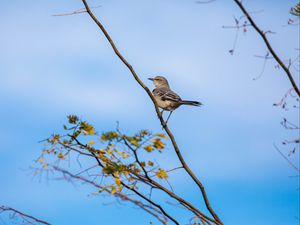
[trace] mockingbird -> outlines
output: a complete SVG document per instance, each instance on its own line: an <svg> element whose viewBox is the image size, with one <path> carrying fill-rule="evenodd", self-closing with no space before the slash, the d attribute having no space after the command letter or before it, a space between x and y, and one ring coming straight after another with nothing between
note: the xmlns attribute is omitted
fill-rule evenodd
<svg viewBox="0 0 300 225"><path fill-rule="evenodd" d="M179 107L179 106L184 105L200 106L203 104L197 101L192 101L182 100L179 95L178 95L170 89L170 87L166 78L162 76L157 76L153 78L148 78L148 79L154 82L155 88L152 92L153 95L158 105L158 107L163 108L162 112L163 114L164 110L169 111L170 111L169 115L166 121L166 123L167 123L173 111Z"/></svg>

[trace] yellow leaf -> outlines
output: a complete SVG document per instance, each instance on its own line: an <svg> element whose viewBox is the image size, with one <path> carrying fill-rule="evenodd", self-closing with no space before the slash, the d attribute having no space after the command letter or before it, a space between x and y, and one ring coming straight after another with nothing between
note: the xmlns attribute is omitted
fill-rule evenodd
<svg viewBox="0 0 300 225"><path fill-rule="evenodd" d="M155 135L158 136L165 139L168 137L164 134L160 133L159 133Z"/></svg>
<svg viewBox="0 0 300 225"><path fill-rule="evenodd" d="M152 145L148 145L143 148L148 152L151 152L153 149Z"/></svg>
<svg viewBox="0 0 300 225"><path fill-rule="evenodd" d="M124 154L121 156L125 159L129 157L128 155L124 153Z"/></svg>
<svg viewBox="0 0 300 225"><path fill-rule="evenodd" d="M121 180L119 178L115 178L115 182L118 187L121 186Z"/></svg>
<svg viewBox="0 0 300 225"><path fill-rule="evenodd" d="M94 145L95 143L95 141L90 141L89 140L88 145Z"/></svg>
<svg viewBox="0 0 300 225"><path fill-rule="evenodd" d="M111 149L107 151L109 153L107 154L112 154L113 153L113 149L112 151Z"/></svg>
<svg viewBox="0 0 300 225"><path fill-rule="evenodd" d="M111 192L111 194L115 194L116 192L116 186L113 186Z"/></svg>
<svg viewBox="0 0 300 225"><path fill-rule="evenodd" d="M138 147L139 146L139 142L138 144L137 140L134 139L130 141L131 144Z"/></svg>
<svg viewBox="0 0 300 225"><path fill-rule="evenodd" d="M95 130L96 129L92 128L88 130L83 130L83 134L86 135L94 135L95 134Z"/></svg>
<svg viewBox="0 0 300 225"><path fill-rule="evenodd" d="M61 151L58 155L58 158L63 159L64 159L64 157Z"/></svg>
<svg viewBox="0 0 300 225"><path fill-rule="evenodd" d="M98 158L103 160L104 161L105 161L105 157L103 153L101 153L97 154L97 156Z"/></svg>
<svg viewBox="0 0 300 225"><path fill-rule="evenodd" d="M95 133L95 129L93 128L88 131L88 135L94 135Z"/></svg>
<svg viewBox="0 0 300 225"><path fill-rule="evenodd" d="M156 176L161 179L167 179L168 177L167 172L164 170L160 168L159 168L157 172L156 171Z"/></svg>
<svg viewBox="0 0 300 225"><path fill-rule="evenodd" d="M49 166L48 165L46 162L43 166L44 170L45 169Z"/></svg>
<svg viewBox="0 0 300 225"><path fill-rule="evenodd" d="M120 155L123 155L125 153L121 151L116 152Z"/></svg>
<svg viewBox="0 0 300 225"><path fill-rule="evenodd" d="M166 146L165 145L161 140L160 138L156 138L152 140L154 147L158 149L162 149Z"/></svg>
<svg viewBox="0 0 300 225"><path fill-rule="evenodd" d="M154 164L152 161L148 161L148 165L151 166L155 165Z"/></svg>

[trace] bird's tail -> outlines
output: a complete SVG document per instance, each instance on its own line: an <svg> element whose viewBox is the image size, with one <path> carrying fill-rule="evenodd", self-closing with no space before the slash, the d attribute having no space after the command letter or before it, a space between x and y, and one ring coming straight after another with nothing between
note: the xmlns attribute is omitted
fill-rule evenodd
<svg viewBox="0 0 300 225"><path fill-rule="evenodd" d="M180 103L186 105L199 106L203 105L201 102L195 101L182 100Z"/></svg>

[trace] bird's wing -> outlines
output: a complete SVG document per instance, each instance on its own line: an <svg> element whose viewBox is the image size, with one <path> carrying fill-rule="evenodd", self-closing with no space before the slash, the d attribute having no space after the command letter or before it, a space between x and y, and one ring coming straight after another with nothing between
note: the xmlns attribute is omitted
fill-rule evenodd
<svg viewBox="0 0 300 225"><path fill-rule="evenodd" d="M158 89L154 89L153 92L154 95L161 98L163 101L167 100L175 102L177 102L181 101L181 99L176 93L169 89L161 88L156 88Z"/></svg>

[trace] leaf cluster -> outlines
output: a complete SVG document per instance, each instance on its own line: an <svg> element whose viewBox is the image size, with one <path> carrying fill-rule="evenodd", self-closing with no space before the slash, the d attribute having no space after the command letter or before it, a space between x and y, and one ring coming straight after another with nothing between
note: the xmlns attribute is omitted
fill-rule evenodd
<svg viewBox="0 0 300 225"><path fill-rule="evenodd" d="M60 134L55 134L48 138L41 155L37 161L43 169L47 169L49 165L57 165L67 161L70 163L70 156L76 154L81 157L83 156L94 162L98 162L98 166L95 170L96 175L101 178L102 182L101 186L106 189L110 189L112 194L118 193L122 192L124 185L133 188L137 188L141 183L141 177L152 177L158 179L167 179L168 175L166 170L161 168L158 164L152 160L143 160L140 155L144 155L148 153L152 153L156 151L160 153L164 150L166 145L163 140L167 137L163 134L154 134L147 130L142 130L133 135L124 134L118 129L112 131L100 132L96 132L95 127L86 121L81 120L78 116L72 115L68 115L68 123L64 126L64 133Z"/></svg>

